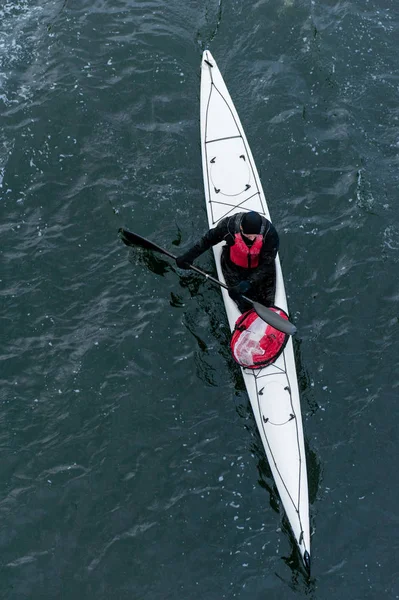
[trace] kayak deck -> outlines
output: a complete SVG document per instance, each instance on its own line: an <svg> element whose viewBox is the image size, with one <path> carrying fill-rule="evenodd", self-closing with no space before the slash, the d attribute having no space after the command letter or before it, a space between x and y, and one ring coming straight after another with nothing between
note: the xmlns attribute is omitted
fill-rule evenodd
<svg viewBox="0 0 399 600"><path fill-rule="evenodd" d="M310 570L310 538L308 488L304 440L298 386L292 341L291 337L283 352L273 364L259 370L241 369L259 432L279 494L306 568ZM254 210L271 220L267 204L251 151L234 105L215 61L209 51L205 51L202 58L201 75L201 142L204 185L209 227L213 227L222 219L235 213ZM275 304L288 313L286 297L280 262L277 254L276 261L276 287ZM231 331L240 313L226 290L221 289ZM213 247L219 280L225 282L220 262L223 243Z"/></svg>

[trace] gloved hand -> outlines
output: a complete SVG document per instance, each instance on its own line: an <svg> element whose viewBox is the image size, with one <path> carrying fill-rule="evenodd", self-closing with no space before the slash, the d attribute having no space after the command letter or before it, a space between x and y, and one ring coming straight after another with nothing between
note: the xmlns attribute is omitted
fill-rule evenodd
<svg viewBox="0 0 399 600"><path fill-rule="evenodd" d="M238 299L241 295L246 293L247 292L248 292L251 287L251 285L249 281L245 280L243 280L236 285L229 288L228 290L230 297L234 300Z"/></svg>
<svg viewBox="0 0 399 600"><path fill-rule="evenodd" d="M179 268L184 269L190 269L190 262L191 262L190 258L187 253L181 255L176 257L176 263Z"/></svg>

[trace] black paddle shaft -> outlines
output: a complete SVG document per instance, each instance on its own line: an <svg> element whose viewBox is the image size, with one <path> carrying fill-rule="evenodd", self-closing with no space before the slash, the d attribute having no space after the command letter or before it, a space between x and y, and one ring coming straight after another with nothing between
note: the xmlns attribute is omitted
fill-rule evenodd
<svg viewBox="0 0 399 600"><path fill-rule="evenodd" d="M124 229L120 228L119 231L121 234L122 241L127 242L127 245L138 245L146 249L156 251L162 253L176 261L176 256L167 250L159 246L153 242L135 233L133 233ZM228 286L222 282L196 267L195 265L190 264L190 269L191 269L202 275L214 283L217 284L226 289L228 289Z"/></svg>
<svg viewBox="0 0 399 600"><path fill-rule="evenodd" d="M261 304L243 295L242 298L251 304L259 316L267 323L279 330L290 335L295 334L296 328L292 323L275 312ZM127 245L137 245L145 249L162 253L176 261L176 256L167 250L161 247L150 240L120 227L119 231L122 241ZM206 278L210 281L228 290L228 286L224 283L198 268L190 263L190 269L198 273Z"/></svg>

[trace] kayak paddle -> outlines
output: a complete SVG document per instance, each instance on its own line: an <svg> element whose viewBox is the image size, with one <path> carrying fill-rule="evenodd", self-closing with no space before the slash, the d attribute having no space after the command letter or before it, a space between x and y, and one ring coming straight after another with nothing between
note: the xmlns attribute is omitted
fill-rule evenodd
<svg viewBox="0 0 399 600"><path fill-rule="evenodd" d="M285 319L278 314L262 304L251 299L242 294L243 299L250 303L260 318L276 329L290 335L295 334L297 329L291 322ZM130 246L135 245L150 250L162 253L176 261L176 256L148 239L120 227L119 231L121 239L126 245ZM191 264L189 269L191 269L205 277L210 281L228 290L228 286L222 282Z"/></svg>

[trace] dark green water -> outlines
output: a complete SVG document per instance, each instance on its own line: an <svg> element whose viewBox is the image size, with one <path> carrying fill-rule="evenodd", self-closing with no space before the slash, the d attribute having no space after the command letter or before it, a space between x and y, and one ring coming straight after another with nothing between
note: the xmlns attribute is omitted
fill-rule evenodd
<svg viewBox="0 0 399 600"><path fill-rule="evenodd" d="M181 600L263 599L366 600L399 598L398 421L399 208L397 203L399 134L399 7L396 0L299 0L217 1L49 0L4 0L0 6L1 362L0 597L8 600L81 599ZM116 237L121 224L174 251L193 242L206 227L199 139L199 68L203 48L210 48L223 74L247 134L281 240L281 256L292 318L299 329L295 343L307 448L311 507L313 571L309 582L304 575L272 482L239 371L228 352L229 333L220 292L195 275L178 272L161 258L126 249ZM211 253L197 263L214 273Z"/></svg>

